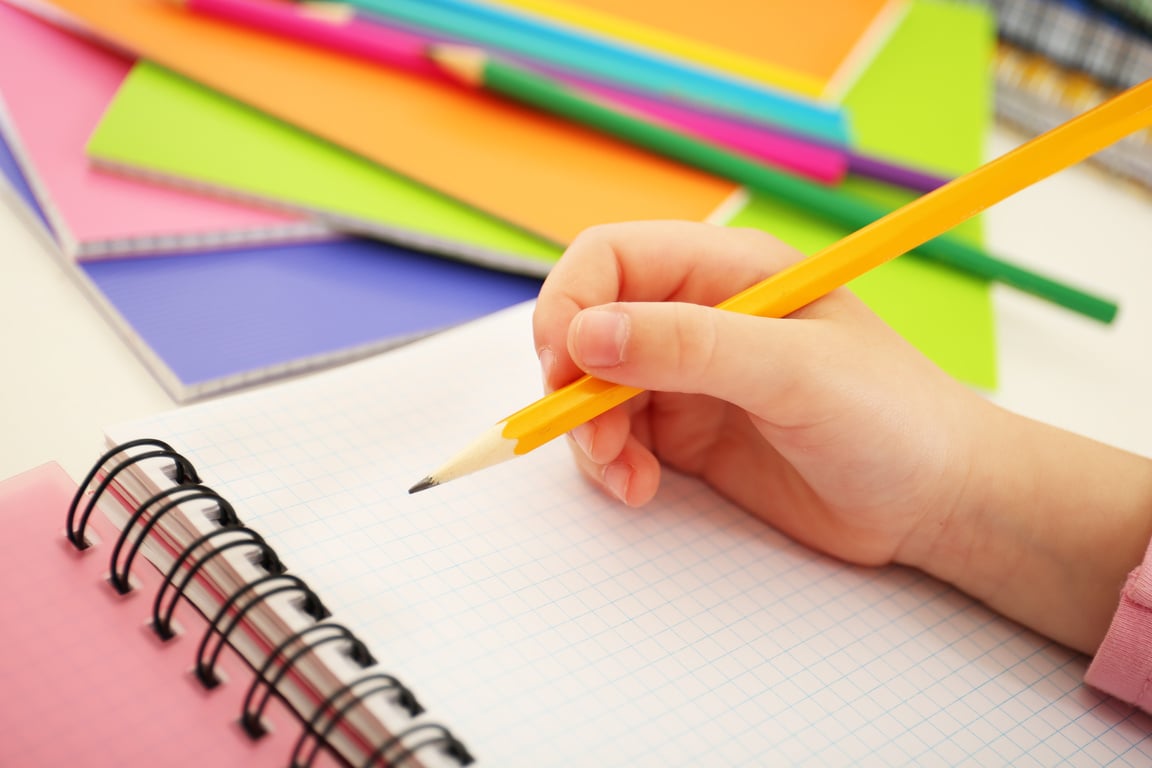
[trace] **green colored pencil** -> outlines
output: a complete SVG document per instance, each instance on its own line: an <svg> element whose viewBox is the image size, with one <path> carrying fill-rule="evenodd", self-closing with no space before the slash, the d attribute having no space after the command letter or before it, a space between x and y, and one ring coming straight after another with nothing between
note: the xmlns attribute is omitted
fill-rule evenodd
<svg viewBox="0 0 1152 768"><path fill-rule="evenodd" d="M859 229L892 212L840 189L825 187L768 167L742 155L594 101L549 78L487 55L479 49L450 45L432 46L428 56L446 72L465 84L503 96L617 137L653 152L684 163L786 201L854 230ZM1104 323L1114 321L1118 306L1113 302L990 255L980 248L946 235L931 240L916 249L915 253L976 276L999 282Z"/></svg>

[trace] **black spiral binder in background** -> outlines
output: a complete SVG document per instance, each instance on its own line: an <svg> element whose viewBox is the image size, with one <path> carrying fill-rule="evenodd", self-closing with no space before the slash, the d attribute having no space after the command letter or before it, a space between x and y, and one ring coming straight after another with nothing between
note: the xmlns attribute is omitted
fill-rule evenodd
<svg viewBox="0 0 1152 768"><path fill-rule="evenodd" d="M255 550L255 562L266 574L239 587L229 595L211 618L199 644L195 662L196 677L209 689L218 683L216 668L222 650L250 610L273 595L291 592L300 595L302 611L316 622L282 639L258 666L243 654L237 654L254 673L238 721L252 740L266 734L261 717L273 694L282 700L303 726L290 757L290 768L312 767L322 747L343 763L348 760L329 745L328 738L353 711L374 696L383 696L414 718L424 711L412 692L394 676L371 669L377 663L367 646L344 625L330 621L328 610L304 580L287 572L279 556L259 534L244 525L232 505L202 481L191 462L162 440L140 439L121 444L102 455L79 486L67 513L67 539L78 549L87 549L86 526L97 503L119 473L147 459L172 461L172 485L140 503L123 526L110 556L109 581L121 595L132 591L131 568L141 549L162 518L189 500L209 501L217 508L215 529L191 541L176 556L155 594L151 627L164 642L175 636L174 619L176 607L205 565L228 550L239 547ZM332 691L305 716L287 701L277 687L301 659L328 643L339 643L364 674ZM377 744L360 765L402 766L422 751L435 748L464 767L475 761L466 748L445 726L429 722L417 722ZM99 480L81 511L84 496L99 475Z"/></svg>

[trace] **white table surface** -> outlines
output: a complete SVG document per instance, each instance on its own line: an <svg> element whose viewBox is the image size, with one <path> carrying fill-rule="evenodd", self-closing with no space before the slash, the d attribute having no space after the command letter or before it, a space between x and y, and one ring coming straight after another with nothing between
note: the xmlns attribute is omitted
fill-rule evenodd
<svg viewBox="0 0 1152 768"><path fill-rule="evenodd" d="M999 254L1118 299L1122 308L1118 321L1107 327L1000 286L995 287L1001 382L991 397L1008 408L1152 457L1152 220L1152 195L1124 186L1083 165L1067 171L1009 199L986 214L989 247ZM76 286L74 280L7 205L0 208L0 479L47 461L57 460L75 477L81 477L102 448L102 426L177 406ZM1021 138L998 128L990 141L989 156L1011 149Z"/></svg>

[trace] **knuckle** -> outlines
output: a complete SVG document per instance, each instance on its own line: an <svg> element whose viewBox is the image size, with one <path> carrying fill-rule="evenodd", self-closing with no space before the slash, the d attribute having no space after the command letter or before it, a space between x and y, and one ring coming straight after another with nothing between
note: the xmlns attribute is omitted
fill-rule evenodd
<svg viewBox="0 0 1152 768"><path fill-rule="evenodd" d="M613 238L613 231L618 225L610 224L597 224L589 226L579 232L570 242L567 250L575 252L609 246Z"/></svg>
<svg viewBox="0 0 1152 768"><path fill-rule="evenodd" d="M763 265L766 273L773 273L802 259L804 255L783 241L763 230L749 227L733 228L736 243L742 248L746 249L750 257L755 261Z"/></svg>
<svg viewBox="0 0 1152 768"><path fill-rule="evenodd" d="M733 227L729 229L735 237L750 247L762 248L774 246L781 242L778 238L761 229L750 227Z"/></svg>
<svg viewBox="0 0 1152 768"><path fill-rule="evenodd" d="M673 366L679 378L687 383L695 383L706 377L714 361L718 344L716 323L712 312L703 307L686 304L675 305L673 317L676 343L671 350L674 357Z"/></svg>

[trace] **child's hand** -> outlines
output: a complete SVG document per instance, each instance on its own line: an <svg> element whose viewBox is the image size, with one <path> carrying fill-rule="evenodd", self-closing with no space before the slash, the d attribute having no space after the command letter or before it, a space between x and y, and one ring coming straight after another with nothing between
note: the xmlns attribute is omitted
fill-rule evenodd
<svg viewBox="0 0 1152 768"><path fill-rule="evenodd" d="M943 578L1029 626L1081 650L1094 650L1108 625L1124 575L1139 562L1152 531L1152 461L1003 411L942 372L843 288L781 320L717 311L712 306L802 257L765 233L688 223L646 222L596 227L577 237L541 289L534 320L535 340L549 390L567 383L583 373L648 391L573 432L574 453L583 473L631 506L650 501L659 483L660 463L701 478L727 497L792 537L820 551L862 564L905 563Z"/></svg>
<svg viewBox="0 0 1152 768"><path fill-rule="evenodd" d="M803 543L855 562L878 564L895 559L917 531L935 529L957 504L975 445L971 427L984 402L934 367L845 289L838 291L784 319L765 319L715 310L712 306L802 257L765 233L685 223L649 222L593 228L575 241L542 288L534 320L536 342L549 388L559 387L583 373L652 391L574 431L578 463L588 475L631 506L646 503L656 491L661 463L702 478L730 498Z"/></svg>

